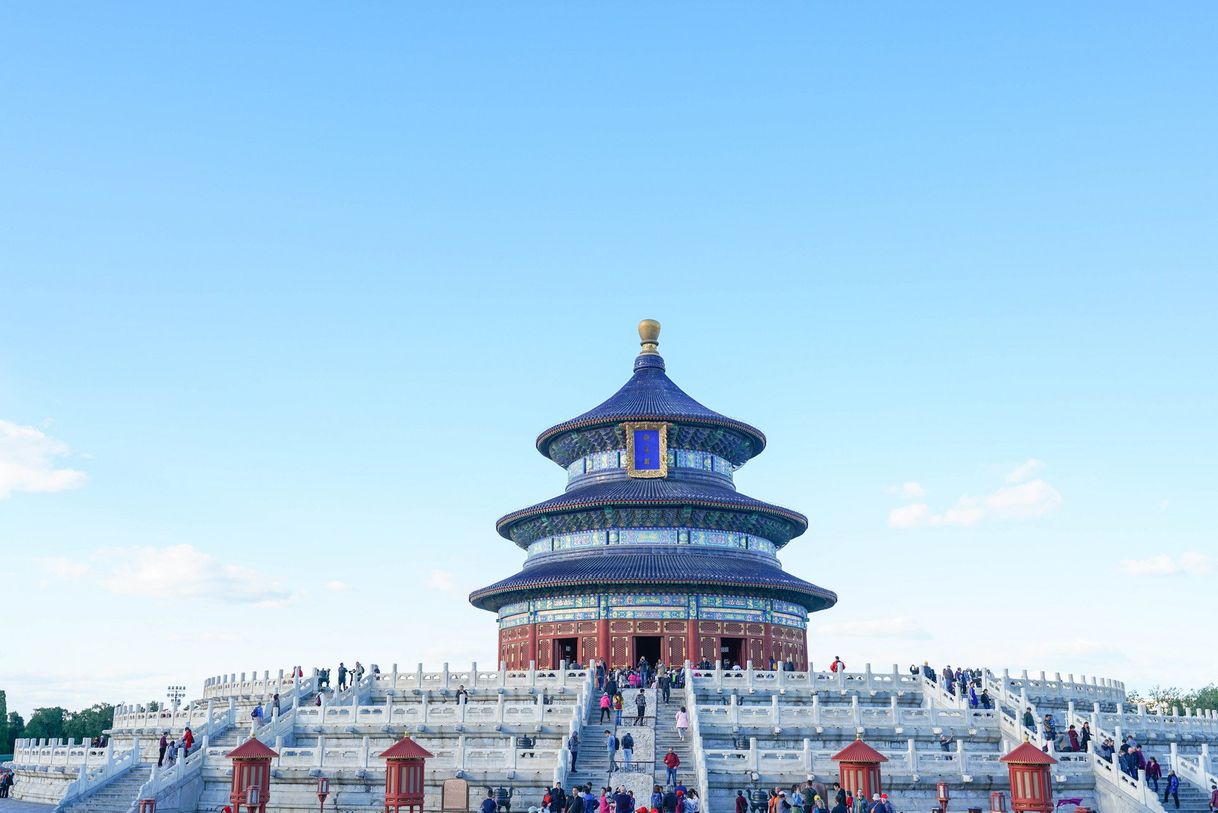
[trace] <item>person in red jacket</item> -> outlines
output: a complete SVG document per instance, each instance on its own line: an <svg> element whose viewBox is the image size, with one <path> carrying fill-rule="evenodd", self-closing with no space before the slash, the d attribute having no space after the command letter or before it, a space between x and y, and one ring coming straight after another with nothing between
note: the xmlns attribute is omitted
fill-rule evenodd
<svg viewBox="0 0 1218 813"><path fill-rule="evenodd" d="M743 790L739 790L735 799L735 813L748 813L748 803Z"/></svg>
<svg viewBox="0 0 1218 813"><path fill-rule="evenodd" d="M666 784L674 786L677 784L677 768L681 765L680 760L671 747L664 756L663 761L667 769Z"/></svg>
<svg viewBox="0 0 1218 813"><path fill-rule="evenodd" d="M194 741L193 733L189 727L186 727L183 738L183 757L188 755Z"/></svg>

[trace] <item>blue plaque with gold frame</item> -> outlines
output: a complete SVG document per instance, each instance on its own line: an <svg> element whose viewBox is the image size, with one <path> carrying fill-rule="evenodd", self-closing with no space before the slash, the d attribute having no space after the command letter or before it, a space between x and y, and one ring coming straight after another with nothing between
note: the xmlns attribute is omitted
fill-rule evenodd
<svg viewBox="0 0 1218 813"><path fill-rule="evenodd" d="M659 422L631 422L622 425L626 437L627 465L628 476L635 478L665 478L668 472L667 447L667 424Z"/></svg>

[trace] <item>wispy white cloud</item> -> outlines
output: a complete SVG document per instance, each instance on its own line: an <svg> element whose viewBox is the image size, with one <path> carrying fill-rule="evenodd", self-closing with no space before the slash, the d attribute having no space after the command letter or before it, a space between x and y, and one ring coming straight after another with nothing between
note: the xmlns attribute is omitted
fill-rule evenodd
<svg viewBox="0 0 1218 813"><path fill-rule="evenodd" d="M6 499L16 492L56 492L78 487L86 481L86 473L72 468L59 467L58 461L71 451L66 443L47 435L36 427L21 425L0 419L0 499Z"/></svg>
<svg viewBox="0 0 1218 813"><path fill-rule="evenodd" d="M919 499L925 496L927 492L917 481L907 481L899 485L890 487L887 491L905 499Z"/></svg>
<svg viewBox="0 0 1218 813"><path fill-rule="evenodd" d="M1007 475L1005 480L1009 483L1020 483L1044 469L1045 465L1041 460L1034 458L1030 458L1025 461L1014 468Z"/></svg>
<svg viewBox="0 0 1218 813"><path fill-rule="evenodd" d="M1127 574L1137 576L1176 576L1180 575L1201 576L1212 574L1218 565L1213 557L1197 552L1186 552L1176 556L1161 554L1143 559L1132 559L1122 560L1119 564L1120 569Z"/></svg>
<svg viewBox="0 0 1218 813"><path fill-rule="evenodd" d="M892 509L888 515L888 527L902 529L923 527L952 526L969 527L985 520L1000 521L1012 521L1039 518L1053 513L1061 504L1063 496L1052 486L1040 478L1001 487L983 496L964 495L943 511L935 511L926 502L915 502ZM1007 476L1008 483L1017 475L1020 480L1045 465L1036 459L1028 459Z"/></svg>
<svg viewBox="0 0 1218 813"><path fill-rule="evenodd" d="M885 638L897 637L910 638L926 638L926 634L918 624L910 618L903 616L851 620L821 624L816 631L817 635L826 636Z"/></svg>
<svg viewBox="0 0 1218 813"><path fill-rule="evenodd" d="M89 571L89 564L62 556L42 557L36 561L46 573L60 580L78 580L84 577Z"/></svg>
<svg viewBox="0 0 1218 813"><path fill-rule="evenodd" d="M427 584L430 588L444 592L453 592L455 585L454 575L450 571L439 569L432 569L428 575Z"/></svg>
<svg viewBox="0 0 1218 813"><path fill-rule="evenodd" d="M226 603L275 606L287 603L296 597L276 581L249 567L221 562L215 557L186 544L162 547L138 546L99 549L85 560L71 560L64 557L47 557L38 562L47 573L58 578L84 579L115 595L167 599L198 599Z"/></svg>
<svg viewBox="0 0 1218 813"><path fill-rule="evenodd" d="M329 580L324 585L325 589L332 592L342 592L348 590L349 586L346 582L339 580Z"/></svg>

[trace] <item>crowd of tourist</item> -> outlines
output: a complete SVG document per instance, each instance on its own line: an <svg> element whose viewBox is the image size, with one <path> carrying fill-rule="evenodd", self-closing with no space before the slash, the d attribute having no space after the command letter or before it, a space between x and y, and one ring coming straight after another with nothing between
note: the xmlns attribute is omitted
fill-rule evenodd
<svg viewBox="0 0 1218 813"><path fill-rule="evenodd" d="M992 699L983 685L982 670L976 667L953 667L949 664L938 672L926 661L920 666L912 665L908 668L911 674L923 676L932 683L941 684L945 692L952 696L960 694L966 697L970 708L992 709L994 705Z"/></svg>
<svg viewBox="0 0 1218 813"><path fill-rule="evenodd" d="M194 736L191 728L187 725L181 737L169 738L169 732L164 732L160 738L158 745L158 767L173 766L179 758L184 759L188 756L194 743Z"/></svg>
<svg viewBox="0 0 1218 813"><path fill-rule="evenodd" d="M666 789L659 785L654 785L650 797L642 802L636 798L632 790L622 785L613 788L606 786L601 787L599 795L595 794L591 783L577 786L568 791L559 782L545 790L538 804L528 807L529 813L699 813L701 808L697 791L678 783ZM480 807L479 813L495 813L505 806L501 799L497 799L494 790L488 789L487 794Z"/></svg>
<svg viewBox="0 0 1218 813"><path fill-rule="evenodd" d="M792 785L789 791L777 786L768 791L756 790L747 798L743 790L738 791L735 801L735 813L893 813L893 807L886 793L874 793L869 800L861 789L854 791L843 788L836 782L830 787L814 780L809 780L801 784Z"/></svg>

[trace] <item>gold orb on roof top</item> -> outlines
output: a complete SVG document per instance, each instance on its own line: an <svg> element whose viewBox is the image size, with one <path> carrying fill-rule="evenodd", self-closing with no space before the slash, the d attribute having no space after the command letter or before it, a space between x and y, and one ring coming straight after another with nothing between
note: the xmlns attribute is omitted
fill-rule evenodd
<svg viewBox="0 0 1218 813"><path fill-rule="evenodd" d="M651 319L644 319L639 322L638 331L640 338L640 343L642 348L641 353L648 354L658 354L657 348L661 325L657 320Z"/></svg>

